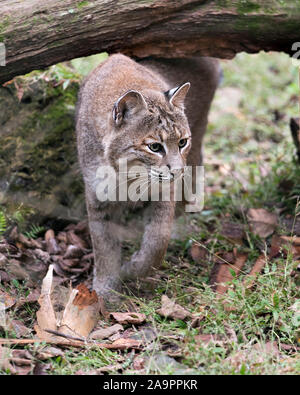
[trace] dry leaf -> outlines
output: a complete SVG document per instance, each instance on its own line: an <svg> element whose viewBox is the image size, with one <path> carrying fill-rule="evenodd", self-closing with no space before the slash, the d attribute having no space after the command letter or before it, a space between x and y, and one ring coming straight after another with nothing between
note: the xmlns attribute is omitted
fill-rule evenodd
<svg viewBox="0 0 300 395"><path fill-rule="evenodd" d="M143 344L151 343L152 342L156 339L158 335L156 331L153 327L149 326L144 326L135 331L134 333L127 336L133 339L139 340L143 342Z"/></svg>
<svg viewBox="0 0 300 395"><path fill-rule="evenodd" d="M0 268L3 268L7 265L8 261L6 257L3 253L0 252Z"/></svg>
<svg viewBox="0 0 300 395"><path fill-rule="evenodd" d="M31 239L18 232L17 226L13 228L9 236L9 242L15 245L10 244L4 238L0 243L0 268L4 268L0 273L0 280L3 282L9 282L14 278L21 280L26 280L29 286L40 283L46 274L49 264L54 264L55 273L64 280L70 279L79 283L78 278L83 277L82 281L86 280L87 275L93 262L93 258L91 242L87 224L80 223L79 224L66 227L65 232L60 232L56 238L54 232L51 228L45 234L44 239Z"/></svg>
<svg viewBox="0 0 300 395"><path fill-rule="evenodd" d="M222 264L224 263L229 264L234 264L235 260L235 256L233 252L225 252L221 251L223 252L216 252L213 258L215 264Z"/></svg>
<svg viewBox="0 0 300 395"><path fill-rule="evenodd" d="M256 209L252 208L248 210L247 216L250 224L251 231L255 234L259 235L260 237L265 238L272 234L276 228L278 223L277 216L275 213L268 212L268 211L262 208Z"/></svg>
<svg viewBox="0 0 300 395"><path fill-rule="evenodd" d="M293 245L296 246L300 246L300 237L292 236L281 236L281 239L285 241L289 242Z"/></svg>
<svg viewBox="0 0 300 395"><path fill-rule="evenodd" d="M67 237L68 243L74 245L78 246L81 250L85 250L88 247L86 242L81 238L77 235L75 233L73 230L71 230L67 232Z"/></svg>
<svg viewBox="0 0 300 395"><path fill-rule="evenodd" d="M36 376L39 375L48 375L47 370L51 369L51 364L47 364L39 362L37 362L34 367L32 374Z"/></svg>
<svg viewBox="0 0 300 395"><path fill-rule="evenodd" d="M54 357L61 356L63 359L64 355L64 352L60 349L55 347L49 346L42 348L38 353L37 355L37 359L42 360L46 360Z"/></svg>
<svg viewBox="0 0 300 395"><path fill-rule="evenodd" d="M287 234L293 234L299 237L300 235L300 216L294 217L296 216L288 215L287 215L283 218L281 218L281 224L282 226L285 230ZM1 249L1 244L0 246L0 251Z"/></svg>
<svg viewBox="0 0 300 395"><path fill-rule="evenodd" d="M254 285L255 281L255 276L261 272L265 266L267 261L267 256L266 258L265 254L261 254L256 261L249 274L245 277L244 282L244 284L248 287L246 288L250 288ZM251 278L249 282L249 277L251 277L252 275L252 280Z"/></svg>
<svg viewBox="0 0 300 395"><path fill-rule="evenodd" d="M115 349L122 350L134 348L136 349L140 348L140 347L142 343L141 341L129 338L121 338L116 340L111 344L107 345L109 349Z"/></svg>
<svg viewBox="0 0 300 395"><path fill-rule="evenodd" d="M133 369L136 370L140 370L144 369L145 363L145 359L142 357L136 357L133 362Z"/></svg>
<svg viewBox="0 0 300 395"><path fill-rule="evenodd" d="M20 103L22 99L22 98L24 94L24 89L23 87L18 85L15 79L14 81L14 85L16 89L16 95Z"/></svg>
<svg viewBox="0 0 300 395"><path fill-rule="evenodd" d="M232 280L233 276L229 269L233 269L237 276L239 275L245 263L247 258L247 254L237 253L234 257L234 264L228 264L224 262L215 264L212 270L210 281L215 291L220 294L224 294L227 290L228 286L226 283Z"/></svg>
<svg viewBox="0 0 300 395"><path fill-rule="evenodd" d="M11 277L16 279L19 280L28 280L30 277L27 271L22 267L20 262L18 260L14 259L10 259L9 262L9 264L7 266L7 270Z"/></svg>
<svg viewBox="0 0 300 395"><path fill-rule="evenodd" d="M193 312L192 315L191 327L194 328L200 327L201 325L201 321L205 318L205 314L204 313L206 309L207 306L205 305L198 305L197 308L198 311L197 312Z"/></svg>
<svg viewBox="0 0 300 395"><path fill-rule="evenodd" d="M201 246L197 243L193 243L190 249L190 254L192 258L195 263L203 263L207 258L207 250L203 247Z"/></svg>
<svg viewBox="0 0 300 395"><path fill-rule="evenodd" d="M234 329L229 324L225 323L224 324L224 328L228 337L231 342L239 343L238 342L238 341L236 333Z"/></svg>
<svg viewBox="0 0 300 395"><path fill-rule="evenodd" d="M292 236L294 237L285 236L281 236L275 235L272 237L271 244L271 251L270 255L271 257L275 257L279 255L281 251L282 252L286 255L287 252L291 253L294 259L296 260L300 258L300 237Z"/></svg>
<svg viewBox="0 0 300 395"><path fill-rule="evenodd" d="M239 368L244 364L251 366L255 364L261 364L265 362L266 358L271 359L280 357L279 349L276 342L268 342L264 344L260 343L256 344L249 349L239 351L231 356L227 357L226 360L230 362L234 367Z"/></svg>
<svg viewBox="0 0 300 395"><path fill-rule="evenodd" d="M119 324L115 324L115 325L106 328L102 328L95 331L91 333L90 337L91 339L100 340L108 338L114 334L124 330L123 326Z"/></svg>
<svg viewBox="0 0 300 395"><path fill-rule="evenodd" d="M34 327L36 331L39 338L47 341L51 341L55 338L43 329L49 329L55 331L57 327L56 318L51 299L52 288L53 276L53 265L50 265L47 274L44 279L42 283L41 293L40 297L38 301L40 305L40 309L37 312L37 323Z"/></svg>
<svg viewBox="0 0 300 395"><path fill-rule="evenodd" d="M100 374L112 372L119 371L124 369L123 365L118 363L119 364L113 365L107 365L103 367L96 369L95 373L98 374Z"/></svg>
<svg viewBox="0 0 300 395"><path fill-rule="evenodd" d="M124 337L124 334L120 333L122 332L118 332L114 334L109 337L109 339L111 342L115 342L114 341Z"/></svg>
<svg viewBox="0 0 300 395"><path fill-rule="evenodd" d="M81 248L72 244L68 246L65 254L64 255L64 259L81 258L83 256L83 252Z"/></svg>
<svg viewBox="0 0 300 395"><path fill-rule="evenodd" d="M61 339L58 335L70 336L70 338L78 337L79 336L84 338L88 336L91 331L95 326L97 322L99 309L98 299L95 291L91 292L81 283L77 288L72 290L70 296L63 313L62 318L60 323L56 322L58 321L54 310L51 298L52 293L53 271L53 265L50 265L48 272L42 283L41 295L39 299L40 308L37 314L37 325L35 325L35 329L39 338L50 342L61 341Z"/></svg>
<svg viewBox="0 0 300 395"><path fill-rule="evenodd" d="M133 312L124 312L126 313L119 312L113 312L109 314L120 324L142 324L146 319L146 318L145 314Z"/></svg>
<svg viewBox="0 0 300 395"><path fill-rule="evenodd" d="M28 364L28 360L33 360L33 357L28 350L23 350L16 349L12 350L12 358L17 359L23 359L27 361L24 363Z"/></svg>
<svg viewBox="0 0 300 395"><path fill-rule="evenodd" d="M3 324L3 326L6 331L13 332L17 338L23 338L29 336L31 333L31 329L26 327L20 320L13 320L7 319L4 326Z"/></svg>
<svg viewBox="0 0 300 395"><path fill-rule="evenodd" d="M7 293L8 292L2 291L0 288L0 302L1 304L4 303L5 309L6 310L10 308L15 305L16 301L16 298Z"/></svg>
<svg viewBox="0 0 300 395"><path fill-rule="evenodd" d="M30 291L30 293L25 297L20 297L17 302L16 305L16 306L18 309L22 307L24 304L28 304L35 303L38 301L41 291L38 289L34 289Z"/></svg>
<svg viewBox="0 0 300 395"><path fill-rule="evenodd" d="M161 308L157 311L157 313L164 317L183 320L189 317L191 317L191 313L185 309L181 306L175 303L175 301L170 300L167 295L162 295L161 304L162 304Z"/></svg>
<svg viewBox="0 0 300 395"><path fill-rule="evenodd" d="M223 222L222 224L221 235L224 237L233 244L243 245L243 240L245 237L245 233L243 225L237 223L229 222Z"/></svg>
<svg viewBox="0 0 300 395"><path fill-rule="evenodd" d="M45 233L45 239L47 247L47 250L49 254L54 255L59 254L60 250L60 249L55 238L54 230L50 229Z"/></svg>
<svg viewBox="0 0 300 395"><path fill-rule="evenodd" d="M39 259L46 263L50 262L50 257L49 253L40 249L35 249L34 252L35 256Z"/></svg>
<svg viewBox="0 0 300 395"><path fill-rule="evenodd" d="M224 344L224 340L220 335L212 334L198 334L200 335L195 335L194 338L195 342L198 344L204 343L205 344L213 343L218 345L222 345Z"/></svg>
<svg viewBox="0 0 300 395"><path fill-rule="evenodd" d="M171 357L178 358L183 356L183 351L178 345L174 344L170 344L170 345L165 348L166 347L163 347L163 351L169 356Z"/></svg>
<svg viewBox="0 0 300 395"><path fill-rule="evenodd" d="M296 353L299 355L300 355L300 347L295 345L289 344L280 343L280 347L281 349L289 352Z"/></svg>
<svg viewBox="0 0 300 395"><path fill-rule="evenodd" d="M32 369L33 365L33 358L31 354L26 350L11 350L7 348L0 345L0 369L7 370L12 374L22 375L26 375L30 373Z"/></svg>
<svg viewBox="0 0 300 395"><path fill-rule="evenodd" d="M8 273L4 271L0 270L0 282L3 283L9 283L12 279L10 275L8 275Z"/></svg>
<svg viewBox="0 0 300 395"><path fill-rule="evenodd" d="M0 253L7 254L13 254L17 252L17 248L13 245L8 243L4 238L0 243Z"/></svg>
<svg viewBox="0 0 300 395"><path fill-rule="evenodd" d="M12 365L10 363L10 359L9 359L11 352L11 350L6 347L4 347L0 345L0 369L6 371L8 371L7 370L13 374L17 373L16 372L16 371Z"/></svg>
<svg viewBox="0 0 300 395"><path fill-rule="evenodd" d="M59 232L57 236L57 239L65 244L67 244L67 233L63 231L61 232Z"/></svg>

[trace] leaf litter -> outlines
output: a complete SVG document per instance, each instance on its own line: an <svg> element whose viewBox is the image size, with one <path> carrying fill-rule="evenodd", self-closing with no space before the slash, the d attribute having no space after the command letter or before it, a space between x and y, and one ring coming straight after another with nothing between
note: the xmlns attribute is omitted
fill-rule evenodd
<svg viewBox="0 0 300 395"><path fill-rule="evenodd" d="M15 333L18 338L12 339L2 339L0 343L5 355L11 351L5 348L12 344L20 347L36 343L39 344L34 357L42 362L52 358L64 356L63 348L70 347L80 348L89 347L105 348L113 350L124 350L133 349L138 352L156 341L158 335L155 329L148 326L146 315L138 312L108 312L103 301L85 287L82 281L86 281L91 272L93 257L86 224L80 223L68 227L56 235L52 230L46 232L44 239L31 240L14 229L9 239L0 241L0 267L6 275L6 269L9 265L6 278L8 285L12 276L25 281L31 288L29 295L20 297L1 290L2 301L5 295L7 309L19 310L25 305L36 305L38 300L40 305L35 326L37 337L31 338L31 331L21 321L15 320L9 322L10 328L5 329ZM247 257L246 253L237 252L237 248L233 248L233 252L217 252L214 257L214 268L211 275L211 284L218 294L226 293L232 279L242 273ZM261 254L244 280L247 287L254 286L256 275L263 270L268 259L287 253L289 248L294 257L299 257L299 237L279 236L275 234L272 238L269 257L265 254ZM156 311L160 316L173 320L190 320L191 329L200 327L204 315L190 312L164 294L161 300L161 308ZM51 367L45 365L45 369L36 362L28 350L31 358L6 357L1 366L15 374L46 374ZM276 231L277 221L273 216L260 216L252 211L252 216L248 217L251 230L263 237L267 237ZM222 236L236 246L241 246L246 240L245 227L225 221L222 225ZM180 344L184 338L174 341L165 334L160 334L160 348L165 356L175 359L182 358L183 354ZM209 257L207 249L195 241L189 251L193 261L199 264L205 264ZM228 341L216 334L199 334L194 337L196 344L203 345L213 342L217 346L223 346ZM144 372L152 369L147 359L138 356L131 361L133 369ZM123 364L115 364L100 369L97 374L107 372L122 371ZM79 282L80 286L68 288L62 285L70 280L74 283ZM42 282L42 289L32 288L33 282ZM176 365L175 371L184 371L184 366ZM49 343L46 347L38 342L42 341ZM154 357L160 360L166 357ZM99 320L100 315L105 321ZM41 279L42 274L46 275Z"/></svg>

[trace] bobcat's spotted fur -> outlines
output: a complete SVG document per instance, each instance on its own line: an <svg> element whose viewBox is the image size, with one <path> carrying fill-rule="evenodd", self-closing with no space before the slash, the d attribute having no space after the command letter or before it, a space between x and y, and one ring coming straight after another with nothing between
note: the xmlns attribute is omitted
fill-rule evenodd
<svg viewBox="0 0 300 395"><path fill-rule="evenodd" d="M129 167L138 164L145 165L150 175L151 166L161 167L166 165L170 179L186 165L200 165L202 160L201 148L203 135L206 127L208 110L219 79L219 71L217 62L209 58L143 60L138 63L122 55L113 55L95 69L86 79L81 89L77 110L77 119L76 123L79 158L84 180L89 223L95 258L93 286L97 293L108 297L112 290L118 290L123 279L143 277L153 268L161 264L169 241L175 205L173 201L153 201L143 205L147 215L144 226L144 232L139 251L133 254L130 262L123 262L121 255L121 243L116 231L116 226L125 211L136 206L129 202L100 202L96 195L96 174L99 166L108 165L118 169L119 159L126 159ZM151 177L158 175L151 173Z"/></svg>

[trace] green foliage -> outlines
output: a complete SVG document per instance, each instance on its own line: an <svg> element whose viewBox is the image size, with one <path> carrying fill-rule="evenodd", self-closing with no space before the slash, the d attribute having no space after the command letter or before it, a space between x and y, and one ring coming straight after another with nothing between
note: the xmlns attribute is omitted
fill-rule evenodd
<svg viewBox="0 0 300 395"><path fill-rule="evenodd" d="M40 234L45 232L46 228L43 226L41 226L33 224L27 232L24 232L24 235L29 238L32 239L36 239Z"/></svg>
<svg viewBox="0 0 300 395"><path fill-rule="evenodd" d="M7 228L7 223L6 218L4 212L0 210L0 239L2 235L3 235Z"/></svg>
<svg viewBox="0 0 300 395"><path fill-rule="evenodd" d="M85 58L81 58L73 59L71 62L72 67L74 68L79 75L84 76L88 75L92 70L96 67L108 57L108 53L100 53L102 54L92 55L90 56Z"/></svg>
<svg viewBox="0 0 300 395"><path fill-rule="evenodd" d="M78 9L80 9L88 5L89 3L89 1L88 1L85 0L81 1L76 5Z"/></svg>

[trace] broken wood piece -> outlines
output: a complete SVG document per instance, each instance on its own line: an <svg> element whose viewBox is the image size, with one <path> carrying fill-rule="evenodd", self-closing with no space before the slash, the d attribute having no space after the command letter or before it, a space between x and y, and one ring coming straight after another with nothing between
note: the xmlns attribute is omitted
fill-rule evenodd
<svg viewBox="0 0 300 395"><path fill-rule="evenodd" d="M38 300L40 307L36 314L37 318L37 324L33 327L37 333L38 337L43 340L49 341L53 340L53 336L43 330L46 328L52 330L56 330L57 327L56 322L56 318L51 299L53 278L53 265L50 265L47 273L42 283L41 294Z"/></svg>
<svg viewBox="0 0 300 395"><path fill-rule="evenodd" d="M99 314L99 304L97 295L95 291L90 292L85 285L81 284L71 291L68 301L63 312L61 321L59 323L56 316L51 298L52 294L53 274L54 265L50 265L47 274L44 279L42 284L41 295L38 301L40 305L40 309L37 313L37 323L34 327L38 337L43 340L53 342L62 340L57 336L57 332L64 335L85 340L97 323Z"/></svg>
<svg viewBox="0 0 300 395"><path fill-rule="evenodd" d="M20 345L40 343L44 343L63 346L80 348L88 346L95 346L99 348L112 349L118 350L133 349L139 349L141 345L141 341L129 338L124 338L118 339L112 343L100 343L93 341L80 341L62 340L60 339L44 341L38 338L28 339L14 339L0 338L0 345Z"/></svg>
<svg viewBox="0 0 300 395"><path fill-rule="evenodd" d="M59 326L59 332L62 333L74 336L80 336L87 337L96 325L99 317L99 304L97 295L95 291L90 292L84 284L79 284L76 288L72 290L69 300L64 311L62 320Z"/></svg>

